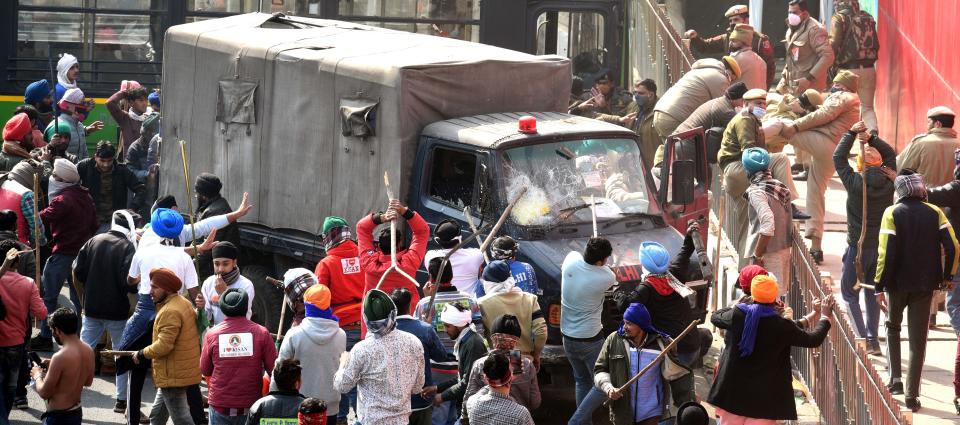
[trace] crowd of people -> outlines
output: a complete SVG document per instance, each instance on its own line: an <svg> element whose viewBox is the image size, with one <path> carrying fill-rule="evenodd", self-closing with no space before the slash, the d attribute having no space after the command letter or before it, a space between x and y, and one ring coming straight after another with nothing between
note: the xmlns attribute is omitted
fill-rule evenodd
<svg viewBox="0 0 960 425"><path fill-rule="evenodd" d="M202 172L194 181L196 224L186 224L175 197L156 194L160 136L160 95L126 79L106 103L119 128L119 143L99 141L91 158L86 138L103 129L103 122L84 123L93 105L78 86L79 62L67 53L57 63L57 83L40 80L27 86L23 104L5 124L0 163L0 252L6 256L0 279L0 422L6 425L12 408L28 408L27 388L32 386L45 402L44 424L80 424L83 414L81 395L98 373L115 375L115 410L130 424L347 424L352 412L362 424L533 424L531 413L543 404L538 377L548 333L535 269L518 258L521 243L507 235L495 238L487 251L459 246L465 231L455 219L431 225L399 200L353 224L338 216L325 217L318 239L326 255L314 268L290 268L278 284L294 322L289 330L276 335L252 320L256 285L241 273L242 253L237 222L253 208L247 193L235 210L220 193L224 185L217 176ZM806 0L789 1L786 65L776 85L771 39L749 27L747 6L729 8L729 32L709 39L687 32L693 50L730 55L698 60L684 77L660 96L654 80L639 80L628 97L616 89L609 75L598 78L589 94L573 93L570 111L631 128L639 135L644 163L658 179L665 138L679 131L716 128L720 136L713 170L722 183L726 212L722 226L740 257L739 301L710 315L725 343L708 399L722 424L771 424L796 418L788 347L818 347L828 335L836 303L831 296L815 301L808 315L794 321L783 299L792 288L791 261L796 219L804 222L812 258L822 263L826 184L837 172L847 192L848 237L840 289L852 322L872 354L880 355L879 311L887 311L887 341L899 341L903 312L907 311L910 359L904 386L898 344L887 344L892 394L904 393L907 406L916 412L928 328L935 325L938 291L944 291L953 327L960 333L960 296L952 292L960 250L953 228L960 220L960 143L953 128L955 113L942 105L927 112L929 132L914 139L900 155L880 137L872 109L876 53L875 22L852 0L838 0L831 33L809 15ZM604 319L610 289L623 287L610 267L615 247L604 237L589 238L582 250L570 251L560 266L562 347L572 370L576 408L569 424L589 424L596 410L605 407L613 424L707 424L710 418L696 393L693 373L712 344L712 332L696 326L687 282L701 278L690 262L700 224L690 223L681 251L672 253L654 240L639 245L642 279L614 297L622 320L613 332ZM142 411L142 393L148 375L158 392L147 414ZM794 204L799 198L793 180L807 179L806 214ZM675 156L692 159L693 146L681 142ZM795 164L781 151L787 143L797 152ZM70 294L68 307L59 306L64 284ZM428 271L426 283L413 278L421 267ZM46 361L33 355L58 350Z"/></svg>
<svg viewBox="0 0 960 425"><path fill-rule="evenodd" d="M946 106L933 106L926 114L928 131L910 140L900 154L880 136L874 105L878 44L876 20L854 0L836 0L829 31L810 14L806 0L790 0L787 9L786 55L779 81L774 81L777 67L769 37L752 29L747 5L735 5L725 12L730 25L725 33L705 39L692 29L684 34L692 51L701 57L679 81L659 96L652 80L640 81L632 93L617 91L609 74L599 77L590 93L572 93L570 111L635 129L645 152L658 150L651 172L658 185L666 137L700 127L707 133L708 152L719 152L711 161L714 180L722 182L723 231L733 245L741 267L762 266L781 283L778 296L782 298L790 291L794 221L802 221L812 260L822 264L827 184L837 174L846 192L847 246L842 259L841 294L857 336L866 340L869 354L882 355L879 332L880 312L886 312L886 341L898 341L906 310L910 357L905 387L902 379L899 344L887 344L891 394L904 394L907 408L920 410L919 388L928 330L936 327L936 312L945 308L955 331L960 335L960 292L957 288L957 240L954 231L960 199L960 146L954 126L956 113ZM675 159L694 159L696 152L691 141L682 140L675 149ZM795 180L806 181L805 212L798 208ZM733 323L729 312L714 312L713 321L721 330ZM726 413L764 419L754 412L724 409ZM783 150L788 143L795 153L793 164ZM956 383L956 403L960 412L960 380ZM578 386L578 399L590 382ZM801 338L793 343L812 343ZM725 54L717 60L707 56Z"/></svg>

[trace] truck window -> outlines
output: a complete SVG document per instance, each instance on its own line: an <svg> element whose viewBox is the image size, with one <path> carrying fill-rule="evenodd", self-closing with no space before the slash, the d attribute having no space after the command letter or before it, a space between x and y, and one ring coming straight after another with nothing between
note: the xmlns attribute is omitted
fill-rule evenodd
<svg viewBox="0 0 960 425"><path fill-rule="evenodd" d="M603 71L607 71L606 50L604 42L604 17L600 13L592 12L579 12L549 11L541 14L537 20L537 55L554 54L570 58L573 63L573 74L584 79L585 83L592 85L593 80Z"/></svg>
<svg viewBox="0 0 960 425"><path fill-rule="evenodd" d="M438 147L433 150L432 161L432 169L429 187L429 193L431 197L438 201L460 209L473 205L473 199L477 160L474 154Z"/></svg>

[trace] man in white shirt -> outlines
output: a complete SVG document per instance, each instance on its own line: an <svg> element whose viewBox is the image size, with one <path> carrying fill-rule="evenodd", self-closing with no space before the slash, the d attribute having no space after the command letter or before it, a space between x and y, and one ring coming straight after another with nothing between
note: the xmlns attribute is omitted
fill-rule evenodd
<svg viewBox="0 0 960 425"><path fill-rule="evenodd" d="M183 246L194 240L206 237L211 231L223 228L237 221L248 213L252 207L249 202L249 197L248 193L244 193L241 203L237 209L230 213L211 217L198 221L192 226L184 226L176 237L172 238L175 246ZM152 227L146 227L138 243L140 247L159 243L163 238L159 237L152 229ZM176 200L172 195L167 195L157 200L154 204L151 213L157 209L162 208L167 208L179 212Z"/></svg>
<svg viewBox="0 0 960 425"><path fill-rule="evenodd" d="M162 240L156 244L141 245L133 257L127 283L138 285L138 295L150 295L150 284L149 271L155 268L166 268L174 272L183 282L181 293L186 289L189 299L195 299L199 291L197 273L190 256L184 252L183 248L175 246L173 239L179 237L184 225L183 217L176 211L165 208L159 208L152 213L151 220L151 228Z"/></svg>
<svg viewBox="0 0 960 425"><path fill-rule="evenodd" d="M202 285L201 294L197 297L195 302L198 308L204 308L213 326L224 321L226 317L221 310L219 304L220 297L227 289L236 288L245 291L248 296L246 318L250 320L255 292L252 282L240 274L240 270L236 263L239 256L239 250L233 243L226 241L221 241L216 243L212 250L213 265L215 274L207 278Z"/></svg>
<svg viewBox="0 0 960 425"><path fill-rule="evenodd" d="M461 248L452 254L449 260L453 270L453 278L452 282L459 291L474 296L480 273L484 265L484 259L481 251L477 248ZM456 220L446 219L436 225L434 232L434 241L442 248L428 251L423 262L428 265L431 259L446 256L448 252L461 241L461 226Z"/></svg>

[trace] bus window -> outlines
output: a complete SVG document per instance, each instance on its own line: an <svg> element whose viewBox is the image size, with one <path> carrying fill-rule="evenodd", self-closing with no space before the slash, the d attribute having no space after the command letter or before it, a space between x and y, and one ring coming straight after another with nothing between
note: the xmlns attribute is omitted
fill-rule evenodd
<svg viewBox="0 0 960 425"><path fill-rule="evenodd" d="M239 13L254 12L259 10L259 0L187 0L187 10L191 12L216 12Z"/></svg>
<svg viewBox="0 0 960 425"><path fill-rule="evenodd" d="M339 19L362 22L369 25L438 36L455 38L468 41L479 42L479 26L480 4L479 0L339 0L338 9ZM382 20L377 18L387 18Z"/></svg>
<svg viewBox="0 0 960 425"><path fill-rule="evenodd" d="M604 17L600 13L592 12L579 12L549 11L541 14L537 20L537 55L554 54L570 58L573 63L573 73L583 79L586 87L592 86L594 80L602 71L608 71L607 66L604 29Z"/></svg>

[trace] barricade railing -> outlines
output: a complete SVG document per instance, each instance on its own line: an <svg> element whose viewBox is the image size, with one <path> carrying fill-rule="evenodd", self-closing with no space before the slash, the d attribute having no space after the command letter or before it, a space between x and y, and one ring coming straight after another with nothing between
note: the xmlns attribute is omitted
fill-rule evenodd
<svg viewBox="0 0 960 425"><path fill-rule="evenodd" d="M638 13L638 34L644 34L637 40L632 40L634 53L639 58L650 58L634 64L640 75L657 80L658 84L669 87L679 80L692 66L694 59L689 49L684 43L681 36L674 27L663 7L654 0L639 0L631 13Z"/></svg>

